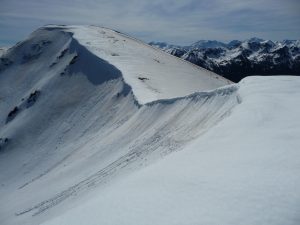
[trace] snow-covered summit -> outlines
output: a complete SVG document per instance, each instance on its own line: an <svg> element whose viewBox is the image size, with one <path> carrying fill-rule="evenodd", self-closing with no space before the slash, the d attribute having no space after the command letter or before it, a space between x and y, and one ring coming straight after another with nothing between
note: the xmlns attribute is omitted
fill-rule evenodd
<svg viewBox="0 0 300 225"><path fill-rule="evenodd" d="M96 56L107 61L118 68L121 72L126 83L131 86L136 97L139 103L145 103L164 98L170 98L182 96L190 94L196 91L203 91L213 89L231 83L231 82L205 69L196 66L192 66L188 63L182 60L169 56L158 50L153 48L138 40L110 29L94 26L50 26L41 29L57 29L61 31L72 33L72 37Z"/></svg>

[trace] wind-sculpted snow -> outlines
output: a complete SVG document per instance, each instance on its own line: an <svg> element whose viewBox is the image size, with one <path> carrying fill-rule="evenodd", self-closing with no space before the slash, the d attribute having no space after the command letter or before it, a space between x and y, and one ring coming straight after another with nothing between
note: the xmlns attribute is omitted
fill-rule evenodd
<svg viewBox="0 0 300 225"><path fill-rule="evenodd" d="M251 152L270 151L270 145L260 149L259 141L255 149L242 154L236 147L243 144L239 140L252 143L259 138L253 134L258 132L260 137L265 136L269 142L274 139L266 134L262 135L265 130L263 125L270 108L275 111L278 103L280 113L298 97L297 87L299 82L288 77L284 80L271 80L270 85L265 82L259 85L259 78L246 79L236 85L220 77L146 45L130 37L108 29L91 26L47 26L36 31L25 41L8 50L3 56L12 62L3 66L0 75L0 202L5 203L0 205L0 223L5 225L22 224L149 224L177 224L191 224L188 214L196 209L200 212L206 204L211 208L218 207L219 191L224 186L231 197L232 195L225 176L221 181L202 175L223 169L231 181L235 179L227 174L229 165L236 165L236 171L243 170L243 163L239 164L238 157L245 154L252 160ZM201 196L210 196L214 206L205 198L194 205L175 201L177 196L182 197L181 192L186 196L201 200ZM298 130L290 124L297 113L297 107L290 110L290 117L286 123L292 133L288 136L293 144ZM295 95L290 101L284 101L274 93L275 88L286 95L288 86ZM222 161L216 166L212 160L215 156L217 147L222 149L220 159L232 158L232 161ZM206 225L208 213L202 213L200 218L195 212L195 219ZM234 217L224 218L216 223L233 224ZM252 128L261 121L259 132ZM243 198L239 198L242 208L246 210ZM247 186L242 186L242 194L248 192ZM168 192L156 190L167 186ZM287 181L290 185L293 181L292 174ZM257 203L266 206L265 199L261 197L263 201ZM293 157L291 167L295 164L297 157ZM288 201L293 207L294 202L289 196ZM202 150L195 153L195 145ZM161 206L165 214L158 213ZM241 211L244 220L250 221ZM274 125L270 120L268 130ZM246 135L245 141L239 132ZM278 142L278 147L282 146L284 142ZM145 221L134 219L144 217ZM261 106L265 99L266 107ZM216 147L213 143L222 143ZM151 201L158 201L158 206ZM140 189L144 184L148 187ZM219 190L214 184L219 184ZM244 123L248 125L242 129Z"/></svg>
<svg viewBox="0 0 300 225"><path fill-rule="evenodd" d="M173 151L181 149L189 142L206 131L225 117L237 103L236 85L208 92L203 91L222 86L230 82L218 76L184 62L146 45L129 37L107 29L95 27L71 27L47 26L36 31L26 40L9 49L3 56L4 62L0 75L0 135L1 141L0 158L1 202L9 202L0 211L0 219L6 224L32 224L50 217L49 208L54 213L62 207L68 207L95 189L98 189L118 177L122 177L159 159ZM184 98L182 94L192 94ZM160 101L161 97L168 98ZM196 90L201 92L193 94Z"/></svg>
<svg viewBox="0 0 300 225"><path fill-rule="evenodd" d="M107 146L93 154L103 154L103 151L115 151L116 146L124 153L120 155L107 165L103 167L99 166L99 170L84 179L49 198L31 207L16 212L17 216L28 213L34 216L39 214L62 202L68 198L88 190L94 186L105 182L113 177L130 169L141 167L141 164L148 163L182 147L189 141L200 135L224 118L239 101L236 92L236 86L226 88L207 93L197 93L187 97L171 100L160 100L143 106L123 124L110 133L100 139L96 140L98 146ZM111 139L109 148L105 143L106 139ZM20 186L21 189L30 184L30 182ZM64 162L69 161L65 157ZM61 165L57 164L54 166L58 167ZM119 142L123 142L121 147Z"/></svg>
<svg viewBox="0 0 300 225"><path fill-rule="evenodd" d="M299 183L299 145L300 123L297 119L300 112L300 107L295 105L300 95L299 87L300 81L297 77L286 76L284 77L253 77L242 80L237 91L241 103L231 110L231 114L179 151L168 156L117 181L98 192L93 192L86 202L80 202L77 207L68 210L58 217L41 224L46 225L66 225L70 224L79 225L83 223L91 225L104 224L110 225L119 224L141 224L145 225L158 224L209 224L216 225L220 224L229 225L235 224L254 225L266 224L271 225L299 225Z"/></svg>

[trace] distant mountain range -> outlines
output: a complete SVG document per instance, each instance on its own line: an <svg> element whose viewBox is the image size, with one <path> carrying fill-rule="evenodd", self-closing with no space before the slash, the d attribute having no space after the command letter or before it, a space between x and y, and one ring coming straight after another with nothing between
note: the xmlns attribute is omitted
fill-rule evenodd
<svg viewBox="0 0 300 225"><path fill-rule="evenodd" d="M269 40L265 40L258 38L253 38L243 41L235 40L225 43L213 40L200 40L189 46L170 45L164 42L151 42L148 44L161 49L168 53L210 70L223 76L235 82L239 81L243 78L249 75L300 75L300 40L287 40L274 42Z"/></svg>

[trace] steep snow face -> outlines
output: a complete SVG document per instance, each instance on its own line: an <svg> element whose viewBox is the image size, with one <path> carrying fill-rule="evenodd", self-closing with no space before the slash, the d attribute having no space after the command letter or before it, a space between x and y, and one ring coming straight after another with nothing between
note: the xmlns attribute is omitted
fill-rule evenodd
<svg viewBox="0 0 300 225"><path fill-rule="evenodd" d="M1 201L9 204L1 204L0 215L1 224L23 223L23 218L15 215L20 209L27 208L56 194L77 182L108 163L123 152L112 151L111 142L119 139L101 138L106 137L124 123L138 110L138 106L128 85L124 83L120 70L106 61L97 57L83 47L68 33L58 30L51 30L47 28L36 31L29 39L12 48L3 56L12 62L7 65L3 64L0 76L0 176L1 183L0 192ZM102 163L95 161L87 164L81 163L90 158L97 159L96 155L101 158ZM44 177L50 178L44 183L39 181ZM101 140L105 142L101 144L95 140ZM30 220L24 222L28 224L33 224ZM122 147L122 141L116 142Z"/></svg>
<svg viewBox="0 0 300 225"><path fill-rule="evenodd" d="M60 214L62 210L76 205L81 201L86 201L88 195L110 183L118 177L123 176L155 161L174 151L178 150L216 124L229 114L232 108L238 105L237 88L234 84L211 91L202 91L225 85L230 82L214 74L157 50L131 38L111 30L97 27L65 26L47 26L36 31L25 41L11 48L1 57L0 72L0 201L7 203L0 206L0 219L2 224L37 224ZM185 98L179 95L188 94Z"/></svg>
<svg viewBox="0 0 300 225"><path fill-rule="evenodd" d="M254 225L266 224L275 225L294 225L299 224L300 156L299 148L300 144L300 125L299 118L300 108L296 103L300 96L300 78L285 76L287 77L253 77L242 80L239 85L238 93L242 103L233 109L231 115L227 117L205 134L199 137L181 151L173 154L160 161L119 180L112 185L95 194L86 202L56 218L42 224L47 225L90 224L150 224L209 224L216 225L220 224L229 225L235 224Z"/></svg>

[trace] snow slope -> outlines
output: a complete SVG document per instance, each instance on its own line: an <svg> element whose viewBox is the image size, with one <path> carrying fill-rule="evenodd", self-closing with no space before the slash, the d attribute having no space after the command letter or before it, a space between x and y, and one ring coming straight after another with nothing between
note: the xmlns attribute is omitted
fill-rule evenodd
<svg viewBox="0 0 300 225"><path fill-rule="evenodd" d="M252 77L240 81L238 93L241 98L241 104L234 108L231 115L212 128L205 135L199 137L181 151L173 154L125 178L119 180L93 196L85 203L44 224L44 225L91 224L215 224L231 225L236 224L253 225L265 224L280 225L299 224L300 220L300 172L300 124L299 119L300 107L296 104L300 96L300 79L295 77Z"/></svg>
<svg viewBox="0 0 300 225"><path fill-rule="evenodd" d="M261 78L257 77L249 78L236 85L214 74L155 49L123 34L108 29L91 26L54 26L50 25L37 30L26 40L8 50L1 58L0 73L0 224L148 224L199 224L212 220L211 224L230 224L243 219L244 224L251 224L253 218L262 224L273 224L273 216L280 217L285 224L296 224L299 218L293 214L298 208L299 196L297 191L299 163L296 149L299 144L299 124L296 117L299 113L299 108L295 103L299 97L299 80L293 77ZM254 214L260 212L263 207L267 207L267 213L256 218ZM253 207L249 217L247 209L257 204L263 206L259 208ZM236 213L226 211L227 207L233 208Z"/></svg>
<svg viewBox="0 0 300 225"><path fill-rule="evenodd" d="M36 224L50 218L52 213L57 213L70 206L76 205L73 201L83 199L86 194L105 183L146 165L183 146L221 120L237 103L234 86L209 92L204 91L232 83L217 75L178 59L117 32L108 29L91 26L47 26L36 31L26 40L9 49L1 58L0 71L0 197L0 201L7 203L0 206L0 224ZM191 94L196 91L203 91L198 94ZM195 114L194 108L200 108ZM180 95L191 95L185 98Z"/></svg>

